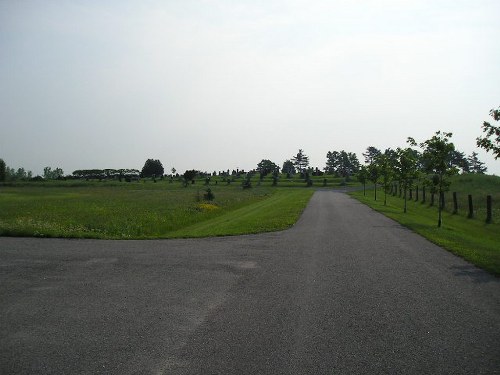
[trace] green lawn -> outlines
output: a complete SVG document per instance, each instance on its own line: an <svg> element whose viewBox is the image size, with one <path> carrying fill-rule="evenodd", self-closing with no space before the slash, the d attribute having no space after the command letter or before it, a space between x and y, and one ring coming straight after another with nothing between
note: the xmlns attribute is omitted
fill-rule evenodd
<svg viewBox="0 0 500 375"><path fill-rule="evenodd" d="M242 189L240 180L229 185L213 182L210 187L216 198L209 203L203 199L206 188L201 181L185 188L178 182L170 183L166 181L122 183L116 182L61 181L45 183L28 183L10 186L0 186L0 236L13 236L64 237L114 239L139 239L228 235L280 230L288 227L294 223L304 208L313 192L312 189L286 189L263 183L250 189Z"/></svg>
<svg viewBox="0 0 500 375"><path fill-rule="evenodd" d="M454 214L447 210L443 213L443 226L438 229L437 224L438 213L437 207L424 203L412 201L408 202L408 212L404 215L403 210L404 200L401 198L388 195L387 207L384 203L382 188L380 189L377 202L373 200L374 195L372 190L367 191L365 197L362 191L351 193L352 196L376 210L397 221L439 245L460 256L474 264L500 277L500 220L496 220L491 224L485 224L485 218L478 215L472 219L467 219L465 211ZM452 191L467 191L478 196L492 191L493 195L498 194L498 177L489 176L462 176L461 180L458 175L451 187Z"/></svg>

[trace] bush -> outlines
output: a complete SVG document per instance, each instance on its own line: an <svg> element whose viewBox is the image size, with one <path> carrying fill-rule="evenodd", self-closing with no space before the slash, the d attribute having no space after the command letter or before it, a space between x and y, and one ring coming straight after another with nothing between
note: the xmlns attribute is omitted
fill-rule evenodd
<svg viewBox="0 0 500 375"><path fill-rule="evenodd" d="M208 201L211 201L215 199L215 197L210 188L209 187L206 191L206 193L204 195L204 199Z"/></svg>

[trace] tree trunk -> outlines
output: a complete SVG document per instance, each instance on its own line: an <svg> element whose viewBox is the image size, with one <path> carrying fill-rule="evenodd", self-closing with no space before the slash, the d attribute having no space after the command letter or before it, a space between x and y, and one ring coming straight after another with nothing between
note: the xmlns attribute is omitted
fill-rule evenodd
<svg viewBox="0 0 500 375"><path fill-rule="evenodd" d="M407 213L407 190L405 186L404 193L404 213Z"/></svg>

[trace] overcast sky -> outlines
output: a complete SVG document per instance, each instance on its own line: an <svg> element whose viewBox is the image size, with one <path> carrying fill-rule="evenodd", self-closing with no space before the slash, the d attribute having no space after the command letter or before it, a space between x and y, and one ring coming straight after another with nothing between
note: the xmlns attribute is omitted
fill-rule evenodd
<svg viewBox="0 0 500 375"><path fill-rule="evenodd" d="M360 154L369 146L381 148L404 146L408 135L420 142L431 137L436 130L451 131L456 147L468 155L476 150L491 172L500 175L500 161L476 148L475 139L481 135L482 121L490 120L489 109L500 106L500 21L500 0L347 0L303 1L251 0L101 1L47 1L0 0L0 157L12 168L22 167L41 175L44 166L61 167L68 174L77 169L106 168L141 168L147 158L160 159L167 171L174 167L180 172L191 168L203 170L252 169L262 159L269 159L280 165L302 148L313 166L325 167L326 152L342 149Z"/></svg>

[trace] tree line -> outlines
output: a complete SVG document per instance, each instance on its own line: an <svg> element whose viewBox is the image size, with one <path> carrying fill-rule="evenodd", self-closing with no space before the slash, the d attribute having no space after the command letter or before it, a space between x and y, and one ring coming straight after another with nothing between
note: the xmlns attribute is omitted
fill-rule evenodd
<svg viewBox="0 0 500 375"><path fill-rule="evenodd" d="M450 140L452 134L437 132L434 137L418 145L425 151L421 152L412 147L418 146L410 137L409 142L410 147L394 150L389 148L383 152L373 146L369 146L364 154L365 160L365 165L361 165L355 153L343 150L337 151L328 151L326 155L326 165L321 171L318 167L312 168L309 164L309 158L301 148L297 154L284 161L281 168L275 163L268 159L262 159L257 165L255 169L248 172L238 169L209 173L192 169L185 171L183 175L179 175L173 167L170 175L166 175L161 161L157 159L147 159L141 171L134 169L90 169L73 171L71 175L65 175L61 168L45 167L43 175L34 177L31 171L27 171L23 168L15 169L7 166L4 160L0 159L0 181L29 180L88 179L102 179L135 180L141 178L148 178L181 177L191 182L196 177L242 175L259 173L262 178L271 173L276 180L280 172L290 177L299 172L308 182L311 176L320 176L324 174L328 174L349 179L356 174L361 182L369 179L377 183L380 178L384 187L395 174L401 179L403 186L407 186L413 178L414 169L420 172L427 171L432 160L431 156L444 152L440 147L446 147L446 155L441 155L441 162L446 164L450 173L452 169L464 173L485 173L487 169L478 158L478 154L474 152L468 156L456 149ZM500 155L500 126L495 126L485 121L482 127L484 135L476 139L477 146L493 153L496 160ZM490 110L490 115L496 121L500 121L500 107ZM444 178L438 174L438 180ZM442 180L439 184L446 185Z"/></svg>

